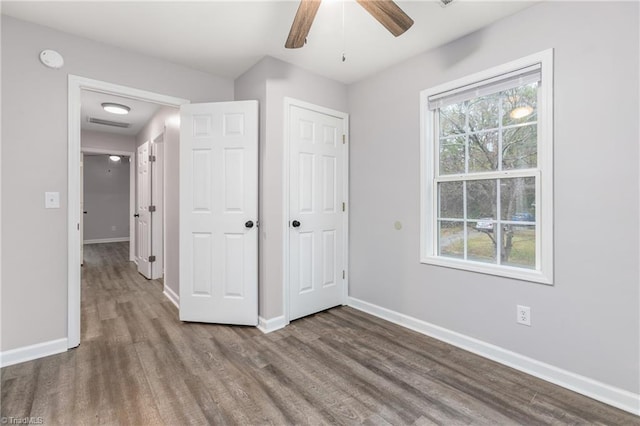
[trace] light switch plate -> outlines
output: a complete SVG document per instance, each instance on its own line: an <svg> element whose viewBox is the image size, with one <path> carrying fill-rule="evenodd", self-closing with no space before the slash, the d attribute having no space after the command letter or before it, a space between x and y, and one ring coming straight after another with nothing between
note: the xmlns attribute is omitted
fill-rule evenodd
<svg viewBox="0 0 640 426"><path fill-rule="evenodd" d="M45 208L60 208L60 193L58 192L45 192Z"/></svg>

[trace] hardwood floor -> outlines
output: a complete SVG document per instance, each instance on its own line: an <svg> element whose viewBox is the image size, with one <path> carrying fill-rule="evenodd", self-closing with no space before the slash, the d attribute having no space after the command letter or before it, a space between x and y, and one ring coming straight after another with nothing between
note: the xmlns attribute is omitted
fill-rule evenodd
<svg viewBox="0 0 640 426"><path fill-rule="evenodd" d="M489 425L533 424L640 424L640 418L422 335L346 307L335 308L294 322L284 329L265 335L255 328L179 322L176 308L163 296L160 282L144 280L127 260L128 243L86 245L82 285L82 346L65 353L2 369L2 417L41 417L45 424L77 425L82 424L232 424L255 425L321 424L432 425L484 424Z"/></svg>

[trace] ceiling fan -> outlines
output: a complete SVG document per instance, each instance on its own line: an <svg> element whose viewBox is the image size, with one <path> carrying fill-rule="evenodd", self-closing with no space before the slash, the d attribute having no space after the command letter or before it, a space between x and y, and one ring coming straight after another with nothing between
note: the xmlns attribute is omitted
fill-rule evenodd
<svg viewBox="0 0 640 426"><path fill-rule="evenodd" d="M414 22L393 0L355 0L359 4L396 37L402 34L410 28ZM321 3L321 0L300 0L300 4L293 22L286 42L285 47L290 49L303 47L316 14Z"/></svg>

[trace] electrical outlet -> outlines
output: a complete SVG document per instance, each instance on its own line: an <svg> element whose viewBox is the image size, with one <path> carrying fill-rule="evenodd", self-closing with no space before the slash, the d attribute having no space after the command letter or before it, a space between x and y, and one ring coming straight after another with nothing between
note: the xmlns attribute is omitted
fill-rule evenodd
<svg viewBox="0 0 640 426"><path fill-rule="evenodd" d="M517 323L528 326L531 326L531 312L530 307L527 306L517 305Z"/></svg>

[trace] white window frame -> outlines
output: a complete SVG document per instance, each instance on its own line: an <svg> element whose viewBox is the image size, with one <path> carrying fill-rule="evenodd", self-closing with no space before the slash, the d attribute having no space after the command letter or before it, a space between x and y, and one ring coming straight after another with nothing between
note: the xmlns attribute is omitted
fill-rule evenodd
<svg viewBox="0 0 640 426"><path fill-rule="evenodd" d="M553 48L501 65L422 91L420 95L421 109L421 208L420 233L421 245L420 259L421 263L441 266L551 285L553 284ZM541 81L538 91L538 156L538 166L534 169L505 171L489 175L466 173L466 178L472 177L493 179L501 177L516 177L524 172L528 176L532 172L537 174L536 195L536 268L530 269L438 256L438 240L437 221L438 197L436 184L438 141L436 117L437 111L428 109L428 97L501 76L540 63Z"/></svg>

